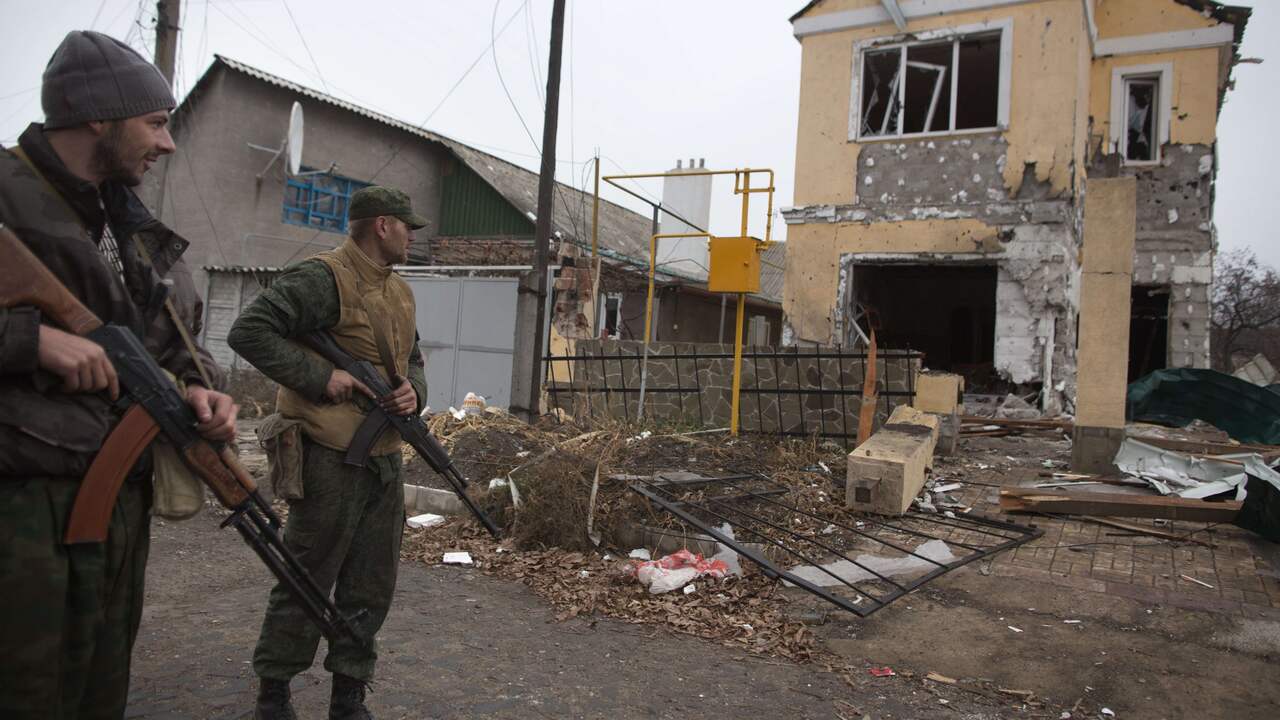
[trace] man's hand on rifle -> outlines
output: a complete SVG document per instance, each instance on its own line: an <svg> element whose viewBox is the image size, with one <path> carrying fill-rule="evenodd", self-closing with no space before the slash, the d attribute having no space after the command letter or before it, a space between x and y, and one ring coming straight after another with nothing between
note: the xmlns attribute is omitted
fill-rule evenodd
<svg viewBox="0 0 1280 720"><path fill-rule="evenodd" d="M108 390L113 401L119 397L119 387L117 375L102 346L84 338L47 325L40 325L38 340L38 366L62 378L65 392L78 393L90 393Z"/></svg>
<svg viewBox="0 0 1280 720"><path fill-rule="evenodd" d="M360 392L372 399L377 400L376 396L369 388L346 371L335 368L332 372L323 395L335 404L349 401L353 392Z"/></svg>
<svg viewBox="0 0 1280 720"><path fill-rule="evenodd" d="M417 406L417 395L408 379L400 378L400 385L387 396L379 401L383 410L390 414L402 416L407 415L415 411Z"/></svg>
<svg viewBox="0 0 1280 720"><path fill-rule="evenodd" d="M229 395L194 384L187 386L186 401L198 418L197 430L206 440L233 442L236 437L236 419L239 407Z"/></svg>

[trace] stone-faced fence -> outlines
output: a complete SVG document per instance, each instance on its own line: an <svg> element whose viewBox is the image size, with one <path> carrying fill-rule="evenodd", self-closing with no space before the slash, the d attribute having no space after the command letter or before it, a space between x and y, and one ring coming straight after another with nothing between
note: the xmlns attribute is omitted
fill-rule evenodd
<svg viewBox="0 0 1280 720"><path fill-rule="evenodd" d="M634 421L640 417L643 396L643 418L708 429L730 426L734 346L726 344L650 342L647 355L642 341L578 340L571 354L546 356L546 389L550 406L576 416ZM784 347L746 346L743 351L739 425L743 432L832 438L851 444L856 437L867 363L866 351L837 347L803 346ZM923 355L914 351L881 350L876 355L877 427L897 405L911 403Z"/></svg>

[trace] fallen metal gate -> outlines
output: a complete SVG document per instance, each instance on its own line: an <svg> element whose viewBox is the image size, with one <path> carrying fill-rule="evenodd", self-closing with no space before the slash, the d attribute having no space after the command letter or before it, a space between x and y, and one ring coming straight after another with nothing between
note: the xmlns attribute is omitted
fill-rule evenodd
<svg viewBox="0 0 1280 720"><path fill-rule="evenodd" d="M891 519L866 516L849 525L830 514L818 514L776 499L787 492L784 486L762 475L743 474L683 481L637 480L629 488L694 528L760 566L768 577L784 580L863 618L949 571L1031 541L1044 533L1039 529L970 514L948 516L914 513ZM886 549L917 559L930 569L917 577L899 581L846 554L851 542L865 547ZM835 579L837 585L855 594L851 597L835 593L782 567L768 556L769 548L785 557L791 557ZM909 546L912 541L926 542L941 541L950 547L963 548L967 553L947 562L917 552L919 545ZM824 566L832 559L848 563L869 575L870 581L851 582ZM824 524L825 534L796 530L789 524L801 517ZM698 488L713 485L722 489L722 494L696 498ZM764 551L744 544L743 534L756 539L751 544L764 546ZM732 530L732 537L721 529L726 522Z"/></svg>

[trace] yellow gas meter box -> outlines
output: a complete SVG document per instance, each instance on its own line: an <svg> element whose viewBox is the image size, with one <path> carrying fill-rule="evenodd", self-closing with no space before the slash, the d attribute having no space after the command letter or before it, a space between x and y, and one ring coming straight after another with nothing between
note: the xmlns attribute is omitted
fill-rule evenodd
<svg viewBox="0 0 1280 720"><path fill-rule="evenodd" d="M707 290L714 292L737 293L757 293L760 288L760 262L759 241L751 237L711 237L710 242L710 270Z"/></svg>

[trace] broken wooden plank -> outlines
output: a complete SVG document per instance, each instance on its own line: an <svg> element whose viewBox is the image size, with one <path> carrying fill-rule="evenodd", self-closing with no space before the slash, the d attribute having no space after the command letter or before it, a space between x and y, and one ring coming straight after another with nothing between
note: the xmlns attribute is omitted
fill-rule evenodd
<svg viewBox="0 0 1280 720"><path fill-rule="evenodd" d="M1132 439L1152 446L1184 453L1202 455L1215 455L1249 453L1256 453L1264 456L1280 454L1280 446L1253 444L1237 444L1206 441L1195 441L1133 435Z"/></svg>
<svg viewBox="0 0 1280 720"><path fill-rule="evenodd" d="M962 423L982 425L997 425L1010 428L1055 429L1070 429L1074 427L1074 423L1070 420L1051 418L1021 419L972 416L961 416Z"/></svg>
<svg viewBox="0 0 1280 720"><path fill-rule="evenodd" d="M876 381L876 371L877 347L875 329L872 327L869 339L861 401L856 439L857 445L861 445L871 437L872 433L878 394L878 387Z"/></svg>
<svg viewBox="0 0 1280 720"><path fill-rule="evenodd" d="M1149 536L1173 541L1194 543L1206 547L1215 547L1213 544L1187 535L1170 532L1151 527L1117 521L1105 518L1095 517L1075 517L1071 519L1085 521L1108 527L1124 530Z"/></svg>
<svg viewBox="0 0 1280 720"><path fill-rule="evenodd" d="M1001 490L999 503L1002 510L1012 512L1035 512L1092 516L1143 517L1218 523L1232 522L1243 503L1232 501L1214 502L1176 497L1150 496L1113 493L1068 492L1051 492L1032 489L1009 488Z"/></svg>

